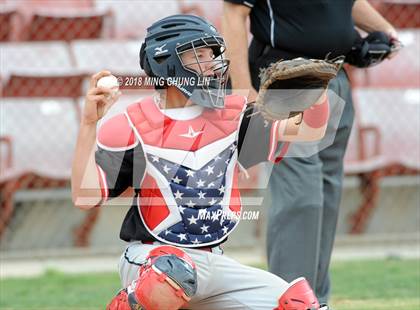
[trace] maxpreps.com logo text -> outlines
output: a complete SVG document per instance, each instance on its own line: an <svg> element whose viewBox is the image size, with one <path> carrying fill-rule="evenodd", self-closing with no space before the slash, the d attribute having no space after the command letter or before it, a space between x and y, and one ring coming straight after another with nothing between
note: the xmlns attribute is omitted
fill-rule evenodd
<svg viewBox="0 0 420 310"><path fill-rule="evenodd" d="M245 211L247 210L234 212L232 211L225 211L220 209L215 211L211 211L204 209L200 209L198 215L198 220L214 221L233 220L258 220L259 216L259 211Z"/></svg>

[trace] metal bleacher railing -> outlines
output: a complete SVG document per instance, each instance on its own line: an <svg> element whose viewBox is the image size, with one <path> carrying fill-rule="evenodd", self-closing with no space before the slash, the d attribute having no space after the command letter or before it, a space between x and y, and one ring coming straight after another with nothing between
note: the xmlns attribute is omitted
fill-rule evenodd
<svg viewBox="0 0 420 310"><path fill-rule="evenodd" d="M386 61L375 67L363 70L359 69L351 69L350 74L352 81L356 112L356 117L354 128L346 155L345 168L345 174L359 176L360 182L359 186L363 199L358 209L350 219L350 233L362 233L365 229L374 210L378 205L378 199L380 191L380 182L384 177L395 176L419 175L420 169L420 144L419 137L420 123L419 119L420 111L420 62L418 56L420 52L420 20L419 15L420 1L390 0L392 1L372 1L377 8L398 30L400 39L404 47L398 55L391 60Z"/></svg>
<svg viewBox="0 0 420 310"><path fill-rule="evenodd" d="M79 70L74 63L68 42L75 39L98 39L102 34L107 13L99 13L93 10L88 13L84 12L52 11L47 14L44 7L42 12L33 12L27 23L19 25L21 32L17 37L22 41L5 42L0 45L1 55L1 114L2 118L1 135L7 158L6 163L1 167L0 180L1 197L0 236L2 235L13 215L14 207L13 198L17 191L23 189L68 187L70 174L71 161L80 115L79 102L83 92L83 82L87 75L86 71ZM2 28L13 32L13 21L9 18L0 21L7 23L11 27ZM5 38L12 38L12 35L4 35Z"/></svg>
<svg viewBox="0 0 420 310"><path fill-rule="evenodd" d="M200 6L179 1L154 1L152 8L150 2L138 1L97 1L91 0L47 1L43 3L32 1L14 1L2 0L0 9L1 93L1 114L0 149L1 153L0 192L0 239L14 216L15 194L20 190L40 188L68 188L70 175L71 162L80 116L80 108L83 103L84 90L90 75L100 70L107 69L122 77L142 76L138 63L138 56L141 39L148 25L165 14L188 12L200 13ZM87 245L89 233L99 212L97 208L90 211L74 231L74 244L80 246ZM150 90L137 90L133 87L124 91L119 104L123 105L137 100Z"/></svg>

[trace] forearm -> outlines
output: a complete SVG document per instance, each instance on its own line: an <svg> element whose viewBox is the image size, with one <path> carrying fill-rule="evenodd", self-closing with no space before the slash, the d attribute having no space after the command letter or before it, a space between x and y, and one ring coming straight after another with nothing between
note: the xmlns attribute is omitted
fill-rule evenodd
<svg viewBox="0 0 420 310"><path fill-rule="evenodd" d="M226 52L230 61L230 75L233 89L244 89L248 90L252 88L251 80L248 62L248 43L247 20L247 16L249 15L250 9L244 6L224 2L224 12L222 20L222 32L225 39L227 48Z"/></svg>
<svg viewBox="0 0 420 310"><path fill-rule="evenodd" d="M74 204L78 207L84 209L89 209L100 203L102 199L102 195L99 183L99 178L95 161L96 137L96 124L82 124L80 128L73 160L71 180L72 198Z"/></svg>
<svg viewBox="0 0 420 310"><path fill-rule="evenodd" d="M301 114L289 119L280 122L278 136L279 141L316 141L321 139L324 137L328 123L329 113L329 101L325 93L318 102Z"/></svg>
<svg viewBox="0 0 420 310"><path fill-rule="evenodd" d="M352 11L352 15L355 25L359 28L367 32L380 31L388 33L394 29L392 25L384 18L382 17L380 13L375 10L370 4L367 0L356 0L353 7Z"/></svg>

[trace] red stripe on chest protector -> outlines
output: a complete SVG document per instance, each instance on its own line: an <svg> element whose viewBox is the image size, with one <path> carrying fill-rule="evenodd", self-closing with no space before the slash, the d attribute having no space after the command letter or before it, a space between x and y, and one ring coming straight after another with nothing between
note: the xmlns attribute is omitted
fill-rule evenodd
<svg viewBox="0 0 420 310"><path fill-rule="evenodd" d="M237 212L241 211L241 205L240 192L238 188L238 168L236 167L235 166L234 171L233 181L231 195L229 205L229 209L233 212Z"/></svg>
<svg viewBox="0 0 420 310"><path fill-rule="evenodd" d="M170 213L165 201L160 191L156 182L150 175L146 174L141 186L140 197L140 211L143 218L148 228L152 230L158 226Z"/></svg>
<svg viewBox="0 0 420 310"><path fill-rule="evenodd" d="M191 120L178 120L172 119L163 114L151 98L146 98L142 102L131 105L127 108L127 112L133 124L136 128L142 139L144 144L161 148L176 149L188 151L195 151L203 147L221 139L238 130L239 116L245 103L244 98L233 96L228 96L226 100L226 106L224 110L210 109L205 109L201 115Z"/></svg>

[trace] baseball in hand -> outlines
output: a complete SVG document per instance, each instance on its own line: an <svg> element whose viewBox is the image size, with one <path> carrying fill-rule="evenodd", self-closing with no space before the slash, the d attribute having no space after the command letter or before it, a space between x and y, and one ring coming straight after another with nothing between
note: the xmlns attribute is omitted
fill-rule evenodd
<svg viewBox="0 0 420 310"><path fill-rule="evenodd" d="M99 79L97 83L97 87L109 88L116 92L119 88L119 83L117 78L113 75L109 75Z"/></svg>

